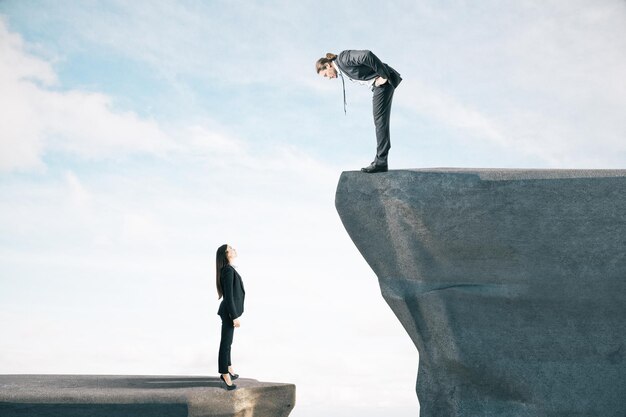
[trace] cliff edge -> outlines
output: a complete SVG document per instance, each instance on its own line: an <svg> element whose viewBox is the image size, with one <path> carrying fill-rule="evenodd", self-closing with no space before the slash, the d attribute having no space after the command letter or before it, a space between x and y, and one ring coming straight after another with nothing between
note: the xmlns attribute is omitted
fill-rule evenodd
<svg viewBox="0 0 626 417"><path fill-rule="evenodd" d="M625 417L626 406L626 170L552 170L432 169L392 171L380 174L342 173L336 193L336 208L351 239L378 277L382 295L407 331L420 353L416 390L422 417L475 416L586 416Z"/></svg>
<svg viewBox="0 0 626 417"><path fill-rule="evenodd" d="M262 382L252 379L241 378L236 381L238 388L233 391L226 391L217 377L161 376L68 375L0 375L0 417L26 416L31 417L202 417L288 417L295 404L295 385Z"/></svg>

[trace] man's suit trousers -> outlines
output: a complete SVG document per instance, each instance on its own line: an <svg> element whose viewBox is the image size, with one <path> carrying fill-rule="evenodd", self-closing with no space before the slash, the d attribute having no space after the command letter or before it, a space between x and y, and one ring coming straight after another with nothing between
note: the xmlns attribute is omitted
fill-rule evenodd
<svg viewBox="0 0 626 417"><path fill-rule="evenodd" d="M232 365L231 360L231 347L233 340L235 327L233 325L233 321L226 315L221 317L222 319L221 338L218 357L218 366L220 374L225 374L229 372L228 367Z"/></svg>
<svg viewBox="0 0 626 417"><path fill-rule="evenodd" d="M378 87L373 87L373 115L376 132L377 146L377 153L374 161L376 165L388 165L387 161L388 153L391 147L390 140L390 120L392 100L395 88L388 82Z"/></svg>

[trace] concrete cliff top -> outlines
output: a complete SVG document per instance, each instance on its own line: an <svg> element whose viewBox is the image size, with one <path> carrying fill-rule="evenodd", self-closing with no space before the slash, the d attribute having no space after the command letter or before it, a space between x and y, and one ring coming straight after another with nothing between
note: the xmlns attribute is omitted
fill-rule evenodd
<svg viewBox="0 0 626 417"><path fill-rule="evenodd" d="M266 383L251 379L240 378L236 382L238 389L227 392L217 377L161 376L66 375L0 375L0 417L22 416L71 417L146 417L150 416L169 417L209 417L248 416L287 417L295 404L295 384Z"/></svg>
<svg viewBox="0 0 626 417"><path fill-rule="evenodd" d="M544 179L591 178L614 177L622 177L626 176L626 170L596 169L508 169L486 168L463 168L441 167L439 168L400 170L389 171L395 175L398 175L404 172L411 172L429 174L460 174L477 176L481 179L490 181L505 180ZM361 171L349 171L344 174L349 175L358 173Z"/></svg>
<svg viewBox="0 0 626 417"><path fill-rule="evenodd" d="M530 170L441 168L393 171L375 174L343 172L336 190L336 208L349 235L378 278L382 294L419 350L419 368L416 388L422 417L460 416L467 417L585 416L626 417L626 170Z"/></svg>

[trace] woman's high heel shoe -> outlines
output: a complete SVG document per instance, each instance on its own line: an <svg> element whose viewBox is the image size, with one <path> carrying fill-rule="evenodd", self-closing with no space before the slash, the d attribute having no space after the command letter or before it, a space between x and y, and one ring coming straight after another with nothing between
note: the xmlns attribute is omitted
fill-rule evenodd
<svg viewBox="0 0 626 417"><path fill-rule="evenodd" d="M238 387L234 384L229 385L225 380L223 376L223 375L220 374L220 378L224 383L226 387L227 390L233 390L237 388Z"/></svg>
<svg viewBox="0 0 626 417"><path fill-rule="evenodd" d="M235 379L239 378L239 375L237 374L233 374L229 372L231 380L232 381L237 380Z"/></svg>

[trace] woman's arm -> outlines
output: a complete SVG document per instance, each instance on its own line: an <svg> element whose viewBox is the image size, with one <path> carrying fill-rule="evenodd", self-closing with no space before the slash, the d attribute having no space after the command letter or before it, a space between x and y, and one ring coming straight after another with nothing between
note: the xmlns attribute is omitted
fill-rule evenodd
<svg viewBox="0 0 626 417"><path fill-rule="evenodd" d="M229 315L231 319L235 320L239 317L236 310L235 306L234 297L233 290L234 292L234 283L235 279L234 274L234 269L231 267L226 267L222 270L222 274L221 278L223 294L226 310Z"/></svg>

